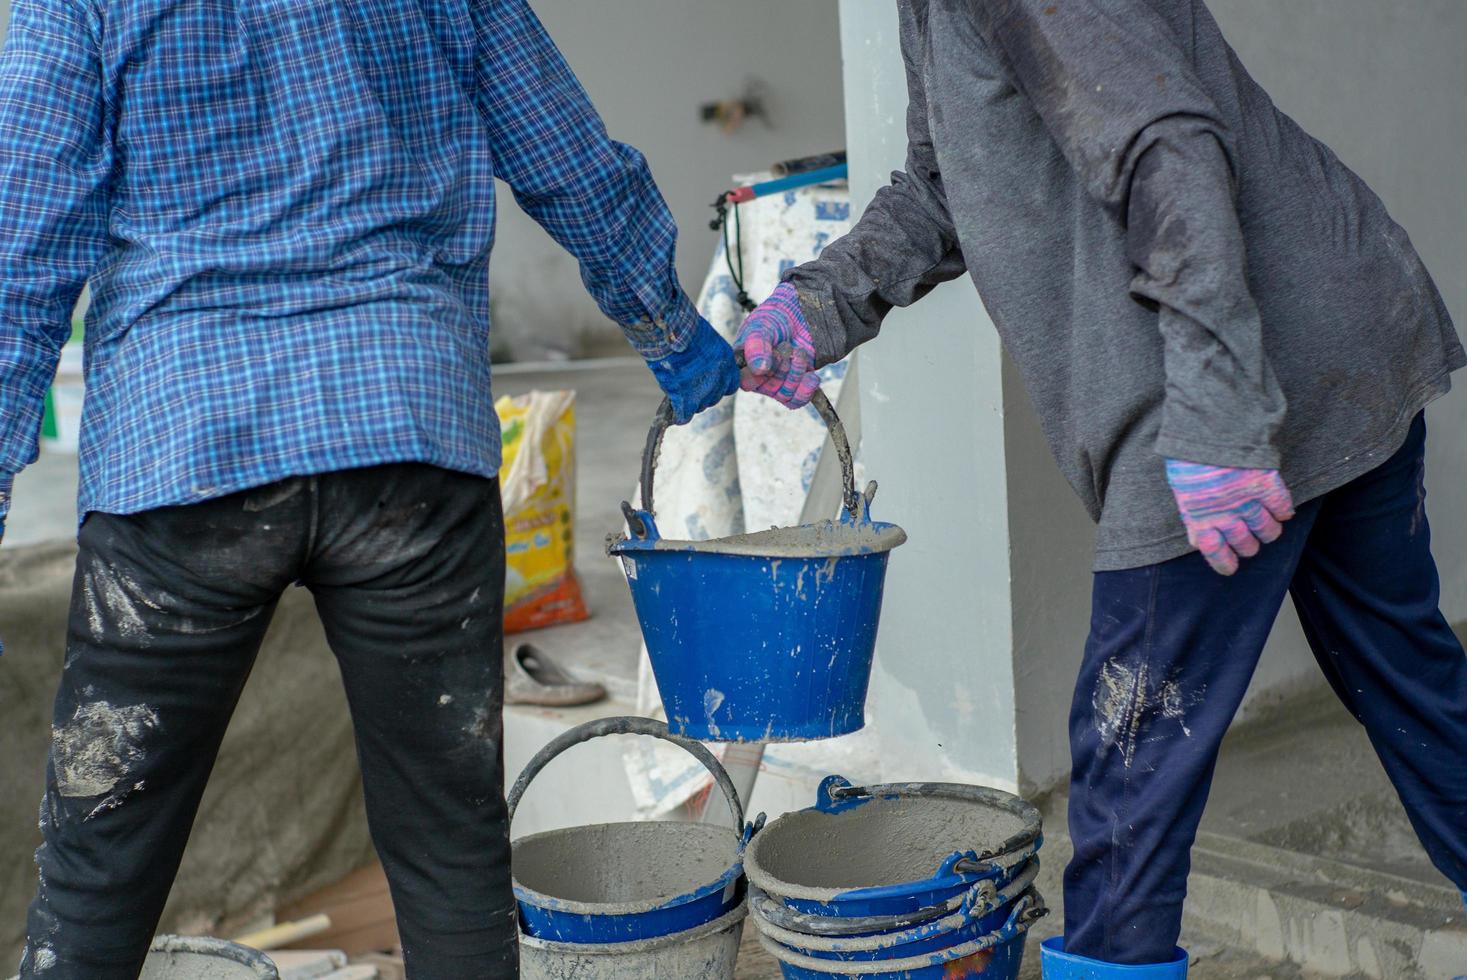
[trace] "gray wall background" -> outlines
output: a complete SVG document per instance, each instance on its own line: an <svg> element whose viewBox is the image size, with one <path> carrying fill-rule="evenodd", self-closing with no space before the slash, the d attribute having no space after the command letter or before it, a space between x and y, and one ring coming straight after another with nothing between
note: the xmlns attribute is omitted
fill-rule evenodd
<svg viewBox="0 0 1467 980"><path fill-rule="evenodd" d="M843 147L841 60L836 0L535 0L533 6L592 96L613 137L643 150L680 226L679 268L688 291L696 295L711 261L717 237L707 228L713 197L730 186L731 174L765 169L779 160ZM499 237L490 270L498 335L522 358L564 352L582 337L594 352L626 350L582 289L575 263L519 211L504 192ZM728 136L698 120L697 107L703 101L739 97L750 78L762 81L770 115L769 124L756 120Z"/></svg>

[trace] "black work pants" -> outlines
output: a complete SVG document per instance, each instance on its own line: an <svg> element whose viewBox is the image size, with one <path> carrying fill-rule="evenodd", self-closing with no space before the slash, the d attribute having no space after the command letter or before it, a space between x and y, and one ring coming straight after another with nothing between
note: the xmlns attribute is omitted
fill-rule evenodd
<svg viewBox="0 0 1467 980"><path fill-rule="evenodd" d="M53 743L41 818L44 842L37 854L40 887L29 914L24 980L108 980L137 977L172 883L225 730L282 592L297 583L311 590L341 672L351 708L372 836L387 872L412 980L457 980L517 976L516 920L510 880L501 737L504 538L497 482L417 464L398 464L298 478L204 502L124 516L93 513L82 527L64 671L55 705Z"/></svg>

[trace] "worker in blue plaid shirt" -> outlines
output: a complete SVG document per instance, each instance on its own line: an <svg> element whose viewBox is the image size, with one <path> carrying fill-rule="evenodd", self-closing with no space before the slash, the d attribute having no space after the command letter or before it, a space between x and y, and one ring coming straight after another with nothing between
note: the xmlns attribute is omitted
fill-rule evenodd
<svg viewBox="0 0 1467 980"><path fill-rule="evenodd" d="M503 538L497 483L500 442L490 383L487 270L495 219L494 178L508 182L521 206L579 260L585 286L648 362L683 422L738 387L732 350L697 313L674 276L675 226L639 152L611 140L584 92L524 0L369 0L16 0L0 69L0 529L15 473L35 458L41 409L83 283L93 286L86 332L87 398L82 426L78 573L42 816L40 887L29 916L23 978L108 980L138 976L221 737L282 590L297 582L312 589L353 708L372 831L392 886L410 977L456 978L518 975L501 753Z"/></svg>

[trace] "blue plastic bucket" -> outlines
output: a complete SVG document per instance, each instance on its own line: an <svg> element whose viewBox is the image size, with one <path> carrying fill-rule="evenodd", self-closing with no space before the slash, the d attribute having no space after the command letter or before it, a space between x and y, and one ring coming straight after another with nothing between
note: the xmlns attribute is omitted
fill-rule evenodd
<svg viewBox="0 0 1467 980"><path fill-rule="evenodd" d="M665 403L649 435L642 474L643 510L624 505L630 533L611 542L608 553L620 559L632 596L671 732L702 741L776 742L830 738L862 728L889 552L907 539L901 528L869 519L874 483L863 497L855 492L849 447L835 412L821 394L816 401L843 464L845 511L839 520L699 542L663 540L654 522L653 487L656 460L670 415Z"/></svg>
<svg viewBox="0 0 1467 980"><path fill-rule="evenodd" d="M1022 964L1026 935L1030 925L1045 913L1042 899L1032 890L1012 906L1005 922L997 929L979 937L957 941L958 934L951 934L953 942L940 948L912 955L891 955L865 960L829 960L808 956L777 942L761 931L759 939L764 948L779 961L784 980L831 980L836 977L857 980L955 980L978 978L985 980L1016 980Z"/></svg>
<svg viewBox="0 0 1467 980"><path fill-rule="evenodd" d="M856 787L837 775L822 781L815 806L777 818L756 837L745 856L745 871L760 891L805 921L795 926L802 932L819 933L819 921L934 916L949 913L961 897L981 881L999 890L1010 884L1041 845L1042 818L1036 808L1012 794L974 785L925 783Z"/></svg>
<svg viewBox="0 0 1467 980"><path fill-rule="evenodd" d="M1029 859L1023 871L1007 886L995 892L990 882L981 882L973 887L955 913L904 929L840 936L814 936L779 927L768 919L756 915L756 923L763 934L796 953L822 960L839 961L860 961L902 959L943 950L975 941L1001 928L1015 916L1017 903L1029 896L1031 907L1035 900L1031 891L1039 870L1039 863L1037 857Z"/></svg>
<svg viewBox="0 0 1467 980"><path fill-rule="evenodd" d="M511 819L531 781L558 755L579 743L610 734L642 734L673 742L693 754L710 772L726 797L737 831L706 824L651 822L589 825L556 830L517 839L512 844L513 883L523 934L550 942L600 944L654 939L692 929L724 917L744 903L746 889L741 858L755 828L746 826L736 790L714 756L702 745L670 734L664 724L644 718L607 718L574 728L550 743L530 761L507 797Z"/></svg>

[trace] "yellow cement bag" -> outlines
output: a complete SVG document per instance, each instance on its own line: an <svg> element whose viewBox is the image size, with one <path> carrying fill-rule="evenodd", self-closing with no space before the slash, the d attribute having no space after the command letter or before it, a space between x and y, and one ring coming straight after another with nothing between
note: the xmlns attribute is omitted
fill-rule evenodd
<svg viewBox="0 0 1467 980"><path fill-rule="evenodd" d="M575 391L535 391L521 397L502 397L495 403L502 430L503 455L500 479L505 518L507 561L505 631L512 632L587 619L589 615L574 567L575 454Z"/></svg>

